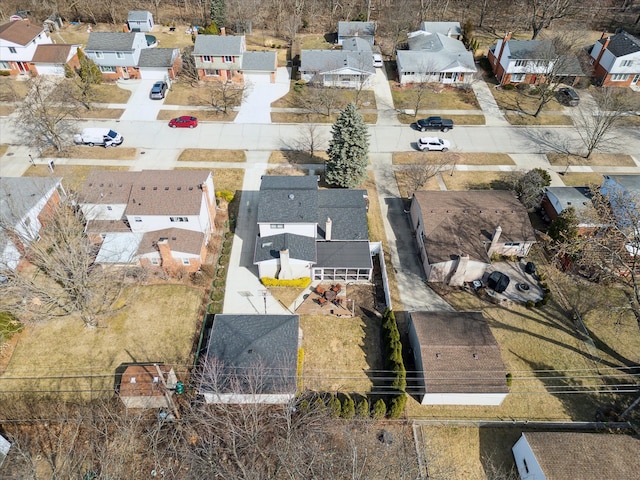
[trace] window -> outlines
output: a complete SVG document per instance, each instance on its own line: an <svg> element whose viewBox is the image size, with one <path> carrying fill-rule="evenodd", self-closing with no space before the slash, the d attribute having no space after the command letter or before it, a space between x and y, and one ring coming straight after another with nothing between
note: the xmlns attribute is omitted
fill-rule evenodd
<svg viewBox="0 0 640 480"><path fill-rule="evenodd" d="M518 242L507 242L503 245L505 245L505 247L518 246L521 244Z"/></svg>
<svg viewBox="0 0 640 480"><path fill-rule="evenodd" d="M104 73L115 73L116 71L116 67L114 66L99 66L100 71Z"/></svg>
<svg viewBox="0 0 640 480"><path fill-rule="evenodd" d="M633 61L631 60L625 60L621 62L621 66L623 67L627 67L632 65L633 63Z"/></svg>
<svg viewBox="0 0 640 480"><path fill-rule="evenodd" d="M142 221L141 217L134 217L134 222L142 222Z"/></svg>
<svg viewBox="0 0 640 480"><path fill-rule="evenodd" d="M104 53L102 52L95 52L94 55L95 53L95 58L99 59L103 59L104 57Z"/></svg>
<svg viewBox="0 0 640 480"><path fill-rule="evenodd" d="M173 222L188 222L188 217L170 217L170 221Z"/></svg>
<svg viewBox="0 0 640 480"><path fill-rule="evenodd" d="M190 265L190 259L188 258L182 258L182 261L183 265Z"/></svg>
<svg viewBox="0 0 640 480"><path fill-rule="evenodd" d="M202 56L201 58L203 63L204 62L210 63L211 61L211 56Z"/></svg>
<svg viewBox="0 0 640 480"><path fill-rule="evenodd" d="M150 260L152 265L159 265L159 259L155 257L152 257Z"/></svg>
<svg viewBox="0 0 640 480"><path fill-rule="evenodd" d="M120 59L124 59L124 53L122 52L116 52L116 58Z"/></svg>
<svg viewBox="0 0 640 480"><path fill-rule="evenodd" d="M0 70L9 70L10 68L9 63L4 61L0 61Z"/></svg>
<svg viewBox="0 0 640 480"><path fill-rule="evenodd" d="M284 224L271 224L270 227L272 229L284 229Z"/></svg>
<svg viewBox="0 0 640 480"><path fill-rule="evenodd" d="M625 81L628 79L629 75L625 74L612 74L611 77L611 81Z"/></svg>
<svg viewBox="0 0 640 480"><path fill-rule="evenodd" d="M112 206L107 206L107 210L110 211L112 211Z"/></svg>
<svg viewBox="0 0 640 480"><path fill-rule="evenodd" d="M13 54L17 53L17 52L15 47L9 47L9 49L10 53L14 53Z"/></svg>
<svg viewBox="0 0 640 480"><path fill-rule="evenodd" d="M224 62L227 63L232 63L234 61L234 57L232 56L224 56Z"/></svg>
<svg viewBox="0 0 640 480"><path fill-rule="evenodd" d="M528 63L527 60L516 60L515 63L515 67L525 67L527 64Z"/></svg>
<svg viewBox="0 0 640 480"><path fill-rule="evenodd" d="M511 74L511 82L517 83L520 82L524 81L525 77L525 74Z"/></svg>
<svg viewBox="0 0 640 480"><path fill-rule="evenodd" d="M208 76L220 76L220 71L217 69L208 69L206 70L205 71L205 75Z"/></svg>

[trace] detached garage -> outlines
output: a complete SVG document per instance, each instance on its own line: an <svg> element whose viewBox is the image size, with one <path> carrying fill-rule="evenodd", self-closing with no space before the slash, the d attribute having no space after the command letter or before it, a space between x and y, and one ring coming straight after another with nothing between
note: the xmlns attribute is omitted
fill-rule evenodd
<svg viewBox="0 0 640 480"><path fill-rule="evenodd" d="M146 48L141 51L138 65L141 79L148 80L165 80L168 78L174 80L182 68L182 60L179 49L165 48Z"/></svg>

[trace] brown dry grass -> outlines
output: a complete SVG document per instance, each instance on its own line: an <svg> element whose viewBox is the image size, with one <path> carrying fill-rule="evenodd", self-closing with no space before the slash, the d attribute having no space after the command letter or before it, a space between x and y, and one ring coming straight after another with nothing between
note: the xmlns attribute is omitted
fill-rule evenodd
<svg viewBox="0 0 640 480"><path fill-rule="evenodd" d="M16 101L23 99L27 94L29 90L30 86L30 82L26 81L17 80L12 77L0 77L0 91L3 97L8 100L14 97Z"/></svg>
<svg viewBox="0 0 640 480"><path fill-rule="evenodd" d="M554 166L566 166L568 161L571 166L575 165L594 166L635 166L635 163L630 155L609 153L593 153L589 159L575 155L570 155L559 153L550 153L546 155L549 163Z"/></svg>
<svg viewBox="0 0 640 480"><path fill-rule="evenodd" d="M4 156L6 153L9 147L8 145L0 145L0 157Z"/></svg>
<svg viewBox="0 0 640 480"><path fill-rule="evenodd" d="M312 34L308 35L301 35L301 49L308 50L312 49L321 50L328 50L334 48L334 44L327 42L324 35L319 35Z"/></svg>
<svg viewBox="0 0 640 480"><path fill-rule="evenodd" d="M380 353L381 349L380 327L373 320L348 317L341 318L330 316L302 316L299 323L303 333L304 364L303 369L303 389L334 392L338 391L347 392L366 393L371 390L372 383L366 371L381 369L382 365ZM370 322L369 326L364 322Z"/></svg>
<svg viewBox="0 0 640 480"><path fill-rule="evenodd" d="M568 186L577 186L600 185L603 179L602 174L596 173L565 173L562 177L564 184Z"/></svg>
<svg viewBox="0 0 640 480"><path fill-rule="evenodd" d="M177 160L180 161L205 162L240 162L238 163L246 162L246 155L245 151L241 150L204 149L184 149Z"/></svg>
<svg viewBox="0 0 640 480"><path fill-rule="evenodd" d="M439 84L432 84L427 92L423 97L421 109L438 110L479 110L480 108L472 88L467 89L452 87L443 87ZM395 108L400 110L411 109L415 108L415 101L412 100L418 87L414 86L400 86L394 81L389 81Z"/></svg>
<svg viewBox="0 0 640 480"><path fill-rule="evenodd" d="M30 166L23 176L31 177L35 176L40 177L58 177L63 178L63 186L67 189L77 190L92 171L97 169L104 170L109 170L126 171L130 167L124 167L102 166L98 167L89 165L56 165L53 175L47 165L36 165Z"/></svg>
<svg viewBox="0 0 640 480"><path fill-rule="evenodd" d="M27 332L17 345L0 385L0 390L66 391L70 397L109 397L113 395L115 369L123 363L136 362L162 362L179 366L189 364L202 297L202 291L178 285L153 285L139 288L136 296L97 329L88 331L77 318L63 318L28 327Z"/></svg>
<svg viewBox="0 0 640 480"><path fill-rule="evenodd" d="M470 114L468 115L446 115L446 118L453 120L455 125L485 125L485 119L484 115L478 114ZM401 113L397 115L398 120L403 124L411 124L415 123L417 119L423 118L424 117L419 115L415 116Z"/></svg>
<svg viewBox="0 0 640 480"><path fill-rule="evenodd" d="M93 146L76 145L69 147L63 151L58 151L52 148L44 151L41 156L44 158L52 157L53 158L78 158L98 160L134 160L137 156L137 149L124 147L120 146L111 148L106 148L98 146Z"/></svg>
<svg viewBox="0 0 640 480"><path fill-rule="evenodd" d="M287 150L285 151L275 151L270 154L268 163L272 164L273 163L280 164L284 163L297 164L324 164L324 163L328 157L325 151L321 151L315 152L313 157L310 157L308 153L299 151Z"/></svg>
<svg viewBox="0 0 640 480"><path fill-rule="evenodd" d="M233 192L241 191L242 189L245 170L243 169L222 169L214 168L212 170L214 174L214 183L216 190L229 190Z"/></svg>
<svg viewBox="0 0 640 480"><path fill-rule="evenodd" d="M9 116L16 108L15 106L11 105L0 105L0 117L7 116Z"/></svg>
<svg viewBox="0 0 640 480"><path fill-rule="evenodd" d="M283 305L283 306L288 307L293 304L297 297L305 290L304 288L284 287L269 287L268 289L271 295Z"/></svg>
<svg viewBox="0 0 640 480"><path fill-rule="evenodd" d="M507 113L506 118L510 124L519 126L538 125L573 125L571 117L564 115L548 115L542 114L537 117L534 117L530 115L514 113Z"/></svg>
<svg viewBox="0 0 640 480"><path fill-rule="evenodd" d="M522 93L516 89L508 90L501 88L491 88L491 91L499 107L504 110L513 111L522 111L531 113L535 112L540 101L533 96ZM559 103L554 99L553 99L543 107L542 112L555 111L559 111L565 107Z"/></svg>
<svg viewBox="0 0 640 480"><path fill-rule="evenodd" d="M166 97L164 104L167 105L212 107L208 100L209 95L208 90L208 82L200 82L194 85L188 82L183 82L178 80L172 84L171 88ZM236 102L232 102L227 106L230 108L239 106L242 98L238 98ZM229 114L233 112L229 111Z"/></svg>
<svg viewBox="0 0 640 480"><path fill-rule="evenodd" d="M225 113L212 110L163 110L158 111L157 120L169 120L176 117L183 116L195 116L200 122L205 121L232 122L236 117L238 112L234 111L229 111L226 115Z"/></svg>
<svg viewBox="0 0 640 480"><path fill-rule="evenodd" d="M127 103L131 95L131 91L121 88L115 84L103 83L105 84L94 85L95 93L94 103Z"/></svg>
<svg viewBox="0 0 640 480"><path fill-rule="evenodd" d="M374 92L370 90L363 90L358 93L355 89L343 89L335 88L334 91L338 98L336 109L344 109L350 103L355 101L357 94L359 98L358 104L360 109L376 109L376 105ZM270 105L275 108L296 108L300 103L300 99L309 96L313 89L323 87L304 87L301 92L297 91L294 87L296 82L291 82L291 89L285 96L280 98Z"/></svg>
<svg viewBox="0 0 640 480"><path fill-rule="evenodd" d="M478 171L473 172L465 171L454 171L452 175L443 173L442 178L448 190L466 190L505 189L505 180L510 172Z"/></svg>
<svg viewBox="0 0 640 480"><path fill-rule="evenodd" d="M398 189L402 198L407 198L412 195L413 189L412 183L410 177L412 173L402 170L398 169L394 171L394 172ZM426 184L422 186L419 190L430 190L435 191L440 190L440 187L436 177L433 177L428 180Z"/></svg>
<svg viewBox="0 0 640 480"><path fill-rule="evenodd" d="M271 119L273 123L335 123L338 117L338 112L329 116L323 115L303 113L285 112L271 112ZM363 119L366 124L375 124L377 121L377 114L369 113L363 113L362 115Z"/></svg>
<svg viewBox="0 0 640 480"><path fill-rule="evenodd" d="M78 118L91 119L119 119L122 114L124 113L124 109L97 108L92 108L91 110L81 109L78 113Z"/></svg>
<svg viewBox="0 0 640 480"><path fill-rule="evenodd" d="M470 153L446 152L444 156L455 156L456 164L459 165L514 165L513 161L509 155L500 153ZM408 165L420 162L438 161L443 157L443 152L424 152L412 151L410 152L397 152L393 153L392 162L395 165Z"/></svg>

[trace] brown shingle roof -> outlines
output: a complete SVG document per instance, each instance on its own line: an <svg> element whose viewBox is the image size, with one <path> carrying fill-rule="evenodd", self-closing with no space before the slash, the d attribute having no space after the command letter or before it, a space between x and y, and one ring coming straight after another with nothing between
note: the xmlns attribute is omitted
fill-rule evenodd
<svg viewBox="0 0 640 480"><path fill-rule="evenodd" d="M141 255L158 251L156 244L162 238L166 238L172 251L200 255L205 238L204 234L200 232L174 228L145 232L138 250L137 254Z"/></svg>
<svg viewBox="0 0 640 480"><path fill-rule="evenodd" d="M84 203L101 204L124 204L128 202L133 181L138 172L110 171L92 171L83 184L80 190L80 202Z"/></svg>
<svg viewBox="0 0 640 480"><path fill-rule="evenodd" d="M125 221L121 220L91 220L87 222L86 229L86 233L91 234L111 233L124 232L130 232L131 230L129 226Z"/></svg>
<svg viewBox="0 0 640 480"><path fill-rule="evenodd" d="M37 47L32 59L32 63L65 64L70 53L70 49L74 46L70 44L42 44Z"/></svg>
<svg viewBox="0 0 640 480"><path fill-rule="evenodd" d="M131 365L127 367L122 376L119 390L120 396L134 397L139 396L164 396L164 388L161 381L158 377L158 371L154 365ZM158 365L161 371L166 382L171 367L164 365ZM154 382L154 378L158 378L158 382ZM134 383L131 379L135 379Z"/></svg>
<svg viewBox="0 0 640 480"><path fill-rule="evenodd" d="M552 432L527 432L523 433L544 473L547 480L582 479L598 479L637 480L640 476L640 438L625 435L598 433Z"/></svg>
<svg viewBox="0 0 640 480"><path fill-rule="evenodd" d="M0 26L0 38L7 41L20 45L25 46L45 30L40 26L31 25L29 21L12 21Z"/></svg>
<svg viewBox="0 0 640 480"><path fill-rule="evenodd" d="M494 337L481 312L411 312L411 318L420 346L420 353L422 359L426 393L501 393L508 392L506 381L506 372L497 342Z"/></svg>
<svg viewBox="0 0 640 480"><path fill-rule="evenodd" d="M511 191L489 190L485 191L418 191L413 194L420 206L426 239L425 244L429 261L432 264L450 260L452 255L469 255L470 259L489 262L487 250L496 227L502 226L501 242L519 242L535 240L535 235L526 210Z"/></svg>

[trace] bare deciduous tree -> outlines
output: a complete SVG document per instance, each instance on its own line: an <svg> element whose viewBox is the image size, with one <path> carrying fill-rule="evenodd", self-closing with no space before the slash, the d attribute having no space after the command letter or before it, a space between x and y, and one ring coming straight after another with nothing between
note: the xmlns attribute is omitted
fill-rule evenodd
<svg viewBox="0 0 640 480"><path fill-rule="evenodd" d="M312 160L316 151L321 151L326 149L326 140L323 135L321 130L317 124L311 123L307 123L300 127L300 135L297 144L298 149L307 152L309 156Z"/></svg>
<svg viewBox="0 0 640 480"><path fill-rule="evenodd" d="M428 159L425 159L419 163L408 165L403 169L407 174L410 191L409 194L410 197L412 192L420 190L429 180L453 165L458 154L455 152L447 153Z"/></svg>
<svg viewBox="0 0 640 480"><path fill-rule="evenodd" d="M244 93L252 87L246 82L240 83L229 81L210 81L202 83L200 87L205 93L207 104L215 110L222 113L227 114L231 108L240 105Z"/></svg>
<svg viewBox="0 0 640 480"><path fill-rule="evenodd" d="M581 0L524 0L522 6L526 9L527 15L527 21L532 31L532 39L536 39L542 30L550 27L554 21L564 18L569 18L580 12L584 8Z"/></svg>

